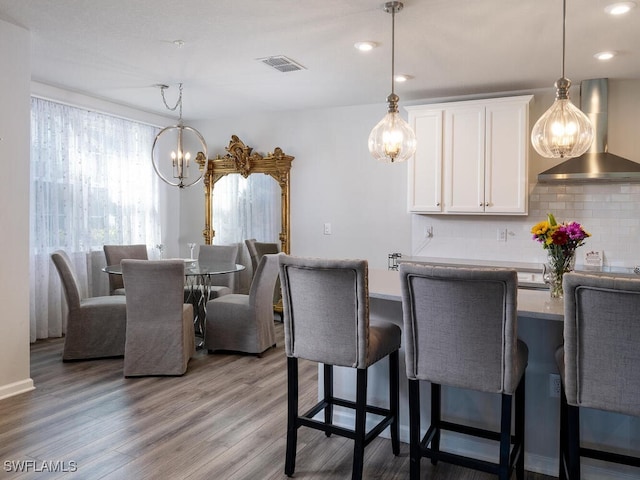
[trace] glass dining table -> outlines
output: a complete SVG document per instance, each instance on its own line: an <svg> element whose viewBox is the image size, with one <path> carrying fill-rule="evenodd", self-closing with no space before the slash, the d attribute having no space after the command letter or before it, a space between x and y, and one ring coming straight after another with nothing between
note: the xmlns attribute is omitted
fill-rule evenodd
<svg viewBox="0 0 640 480"><path fill-rule="evenodd" d="M246 268L244 265L233 263L214 263L201 264L195 259L184 259L185 265L185 303L192 303L194 311L194 324L196 335L200 340L197 344L197 348L203 348L206 328L206 304L209 299L211 287L215 285L213 281L216 275L231 274L242 271ZM122 275L122 269L120 264L103 267L103 271L109 274Z"/></svg>

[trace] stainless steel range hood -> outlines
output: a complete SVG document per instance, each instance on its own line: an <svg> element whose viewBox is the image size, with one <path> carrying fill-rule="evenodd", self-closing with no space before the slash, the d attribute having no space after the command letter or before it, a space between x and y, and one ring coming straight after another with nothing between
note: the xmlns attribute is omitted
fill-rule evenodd
<svg viewBox="0 0 640 480"><path fill-rule="evenodd" d="M581 99L582 109L592 122L594 126L595 134L594 140L588 152L579 157L569 159L558 165L539 174L538 182L550 182L607 181L611 182L640 181L640 164L608 152L608 78L586 80L581 83Z"/></svg>

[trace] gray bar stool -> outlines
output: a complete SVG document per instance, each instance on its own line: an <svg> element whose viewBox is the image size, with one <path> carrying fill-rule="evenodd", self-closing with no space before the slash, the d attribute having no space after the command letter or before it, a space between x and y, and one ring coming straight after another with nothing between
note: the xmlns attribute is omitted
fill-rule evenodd
<svg viewBox="0 0 640 480"><path fill-rule="evenodd" d="M352 479L357 480L362 478L365 446L386 428L390 427L392 450L395 456L399 453L398 401L400 328L392 323L369 324L368 278L367 262L363 260L329 260L305 258L280 255L280 276L283 294L285 341L288 377L288 418L285 475L292 476L295 470L297 430L301 425L323 431L328 436L334 434L355 440ZM298 357L324 364L324 390L322 400L301 416L298 412ZM367 367L389 356L389 408L384 408L367 404ZM356 402L333 396L333 365L356 368ZM333 406L346 407L355 410L355 429L344 428L333 423ZM382 417L369 431L365 430L367 412ZM313 418L324 410L324 421Z"/></svg>
<svg viewBox="0 0 640 480"><path fill-rule="evenodd" d="M590 408L640 417L640 279L575 273L564 275L564 345L555 353L562 381L560 433L560 479L580 480L580 456L633 466L640 467L640 458L592 448L582 447L580 443L580 408Z"/></svg>
<svg viewBox="0 0 640 480"><path fill-rule="evenodd" d="M410 479L420 479L420 462L422 457L428 457L434 465L440 461L495 474L502 480L508 480L515 467L517 479L524 480L524 450L525 370L528 358L527 345L517 338L517 274L515 270L495 269L438 267L402 263L400 269L404 324L404 344L409 391L410 435ZM443 420L441 414L441 385L501 394L501 424L498 432ZM499 461L494 463L441 450L440 441L443 430L499 441ZM431 423L425 435L421 438L419 381L431 381ZM511 435L512 413L512 399L515 395L515 435Z"/></svg>

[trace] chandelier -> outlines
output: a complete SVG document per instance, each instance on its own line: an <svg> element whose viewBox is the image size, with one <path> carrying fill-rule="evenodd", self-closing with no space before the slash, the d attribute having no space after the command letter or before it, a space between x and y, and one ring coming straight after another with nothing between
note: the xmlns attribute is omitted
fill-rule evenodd
<svg viewBox="0 0 640 480"><path fill-rule="evenodd" d="M154 170L163 181L170 185L181 188L192 186L202 179L207 159L207 147L203 136L194 128L184 125L182 117L182 83L179 83L179 95L175 105L171 108L167 103L165 96L165 90L170 87L166 85L158 85L165 107L172 112L179 108L179 124L163 128L155 137L152 148L152 159Z"/></svg>

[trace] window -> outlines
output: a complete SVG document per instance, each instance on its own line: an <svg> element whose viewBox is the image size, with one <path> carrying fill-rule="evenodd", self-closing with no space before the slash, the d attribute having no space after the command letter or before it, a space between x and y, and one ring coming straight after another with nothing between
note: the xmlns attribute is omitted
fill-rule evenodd
<svg viewBox="0 0 640 480"><path fill-rule="evenodd" d="M51 336L60 336L64 331L57 273L50 260L50 254L57 249L63 249L72 257L81 281L88 291L91 284L92 272L91 250L102 252L103 244L119 244L142 243L152 246L160 243L161 231L158 208L158 179L154 172L150 158L151 147L158 129L148 125L33 97L31 107L31 152L30 231L31 281L31 340ZM87 291L89 295L104 293Z"/></svg>

